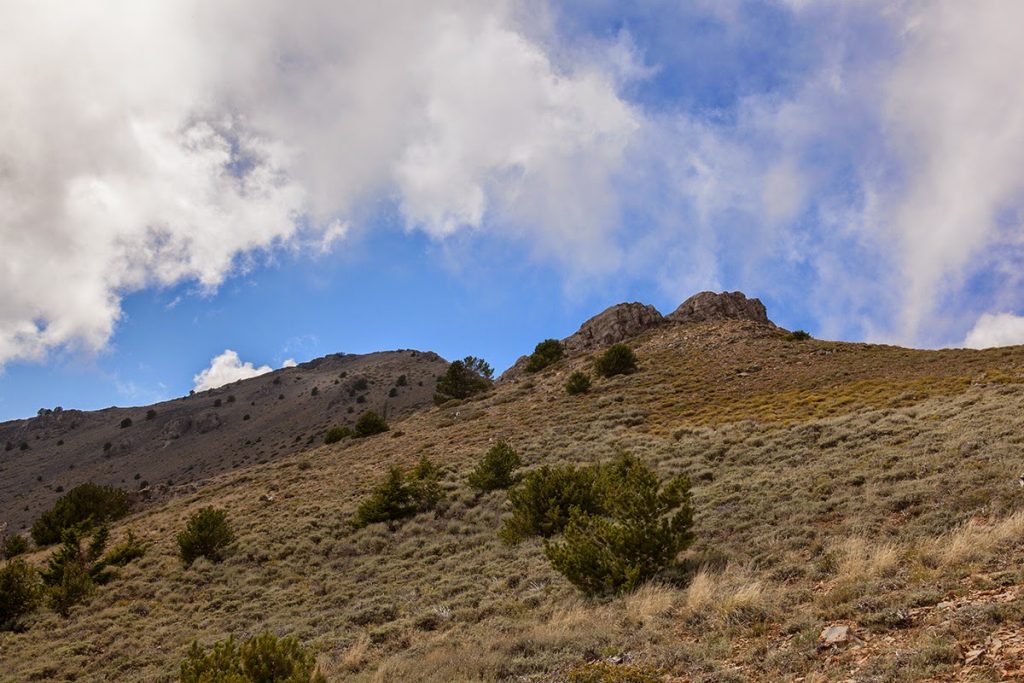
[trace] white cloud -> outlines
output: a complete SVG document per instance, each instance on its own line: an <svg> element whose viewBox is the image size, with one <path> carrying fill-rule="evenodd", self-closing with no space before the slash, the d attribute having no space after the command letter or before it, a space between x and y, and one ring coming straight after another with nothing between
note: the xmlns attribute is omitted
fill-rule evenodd
<svg viewBox="0 0 1024 683"><path fill-rule="evenodd" d="M289 359L284 360L281 366L283 368L289 368L298 366L296 360L292 358L287 358Z"/></svg>
<svg viewBox="0 0 1024 683"><path fill-rule="evenodd" d="M196 0L161 0L139 4L42 1L6 6L0 30L0 205L0 365L13 359L42 359L50 349L70 345L93 351L104 347L121 316L120 297L141 288L193 280L212 290L257 252L296 242L327 250L382 198L394 199L408 226L441 238L466 227L480 228L486 218L583 270L615 265L609 237L616 227L612 182L640 116L616 94L616 76L581 60L554 64L541 45L532 41L514 2L312 2L299 11L267 0L203 3Z"/></svg>
<svg viewBox="0 0 1024 683"><path fill-rule="evenodd" d="M1010 233L1019 235L1022 225L1019 215L1001 223L1001 212L1019 209L1024 191L1024 90L1020 86L1020 75L1024 67L1024 46L1016 29L1024 23L1024 4L996 0L915 2L902 18L906 48L885 89L885 111L895 149L901 156L905 181L894 200L893 227L897 234L905 280L904 322L903 336L914 339L934 315L937 302L958 291L974 269L988 265L985 252L1000 244Z"/></svg>
<svg viewBox="0 0 1024 683"><path fill-rule="evenodd" d="M1024 317L1008 313L992 314L986 313L979 317L973 328L969 331L963 342L964 347L980 349L1024 344Z"/></svg>
<svg viewBox="0 0 1024 683"><path fill-rule="evenodd" d="M193 377L194 391L203 391L215 388L240 380L247 379L271 372L272 368L267 365L255 367L252 362L242 362L237 352L228 349L211 360L210 366ZM282 367L290 367L286 364Z"/></svg>

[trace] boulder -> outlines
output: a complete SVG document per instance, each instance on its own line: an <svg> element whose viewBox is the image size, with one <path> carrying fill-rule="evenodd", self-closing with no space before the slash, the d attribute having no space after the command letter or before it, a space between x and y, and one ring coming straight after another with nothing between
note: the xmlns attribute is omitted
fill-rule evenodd
<svg viewBox="0 0 1024 683"><path fill-rule="evenodd" d="M665 317L668 321L680 323L703 322L725 320L745 320L775 326L768 318L765 306L759 299L746 297L742 292L727 292L717 293L706 291L692 296L685 301L672 313Z"/></svg>

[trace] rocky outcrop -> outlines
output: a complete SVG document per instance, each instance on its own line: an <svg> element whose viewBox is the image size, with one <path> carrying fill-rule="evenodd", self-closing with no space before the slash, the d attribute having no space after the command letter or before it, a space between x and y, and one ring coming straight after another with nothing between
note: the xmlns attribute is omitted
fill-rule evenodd
<svg viewBox="0 0 1024 683"><path fill-rule="evenodd" d="M702 322L724 320L746 320L774 326L767 316L766 308L759 299L746 297L742 292L727 292L717 293L706 291L692 296L685 301L672 313L665 317L668 321L679 323Z"/></svg>
<svg viewBox="0 0 1024 683"><path fill-rule="evenodd" d="M196 429L199 434L205 434L221 427L223 422L220 416L215 412L207 412L198 418L196 422Z"/></svg>
<svg viewBox="0 0 1024 683"><path fill-rule="evenodd" d="M634 302L615 305L584 322L577 332L563 340L566 351L575 352L605 347L634 337L649 329L663 324L665 319L653 306Z"/></svg>
<svg viewBox="0 0 1024 683"><path fill-rule="evenodd" d="M172 440L179 438L189 431L192 426L192 420L188 417L179 417L170 421L162 430L160 434L161 439Z"/></svg>

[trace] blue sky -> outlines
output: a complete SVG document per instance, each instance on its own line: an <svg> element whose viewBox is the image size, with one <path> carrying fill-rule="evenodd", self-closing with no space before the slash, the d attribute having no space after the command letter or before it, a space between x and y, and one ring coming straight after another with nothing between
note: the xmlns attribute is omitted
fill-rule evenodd
<svg viewBox="0 0 1024 683"><path fill-rule="evenodd" d="M16 10L0 31L0 94L12 113L0 125L0 420L28 416L45 406L92 408L147 403L186 394L204 369L224 379L245 371L218 357L230 348L243 363L274 368L330 353L418 347L450 358L480 354L501 370L543 338L567 336L584 320L614 302L639 300L668 312L696 290L740 290L764 300L774 321L824 337L926 346L991 346L1024 342L1020 267L1024 238L1024 95L1017 84L1024 53L1016 34L1024 9L998 1L812 3L795 0L660 2L561 2L313 3L300 15L269 1L211 6L184 0L136 7L62 6L63 22L46 0Z"/></svg>

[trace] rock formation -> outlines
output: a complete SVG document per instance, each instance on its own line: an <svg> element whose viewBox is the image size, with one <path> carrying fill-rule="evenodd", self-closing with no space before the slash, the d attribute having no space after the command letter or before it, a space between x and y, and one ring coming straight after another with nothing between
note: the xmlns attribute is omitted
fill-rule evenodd
<svg viewBox="0 0 1024 683"><path fill-rule="evenodd" d="M767 317L766 308L758 298L748 298L741 292L727 292L717 293L706 291L692 296L685 301L672 313L665 317L668 321L679 323L702 322L731 319L751 321L775 326Z"/></svg>
<svg viewBox="0 0 1024 683"><path fill-rule="evenodd" d="M634 337L649 329L664 324L665 318L652 306L633 302L615 305L584 322L577 332L563 340L564 348L570 352L575 352L605 347Z"/></svg>

